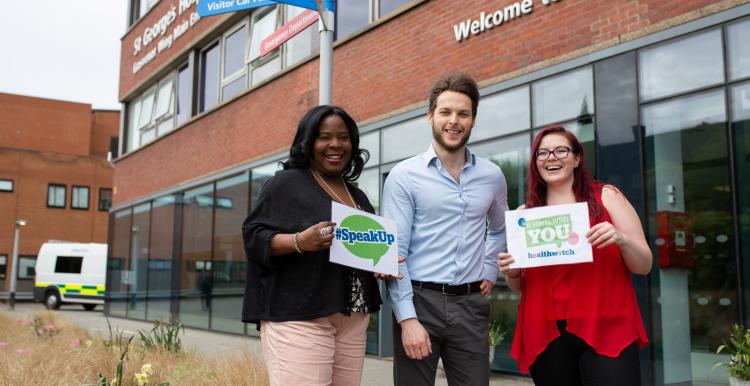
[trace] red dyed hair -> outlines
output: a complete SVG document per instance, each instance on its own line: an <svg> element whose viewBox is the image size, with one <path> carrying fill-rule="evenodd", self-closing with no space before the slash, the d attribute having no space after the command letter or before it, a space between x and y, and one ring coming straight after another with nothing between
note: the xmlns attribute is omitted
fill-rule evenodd
<svg viewBox="0 0 750 386"><path fill-rule="evenodd" d="M597 201L594 189L601 189L601 184L595 180L587 169L582 145L574 134L561 125L552 125L544 128L537 134L532 144L532 150L530 159L529 170L527 177L527 187L525 208L531 208L547 205L547 187L538 170L536 163L536 154L544 137L550 134L559 134L566 138L570 144L572 153L579 156L579 165L574 170L573 176L574 180L572 188L577 202L587 202L589 209L590 220L594 220L598 219L603 215L604 207Z"/></svg>

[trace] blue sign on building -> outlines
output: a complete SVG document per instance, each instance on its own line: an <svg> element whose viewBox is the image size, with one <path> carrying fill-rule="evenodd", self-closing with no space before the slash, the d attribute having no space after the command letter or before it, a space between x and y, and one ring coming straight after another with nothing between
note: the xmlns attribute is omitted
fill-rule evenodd
<svg viewBox="0 0 750 386"><path fill-rule="evenodd" d="M200 0L197 5L197 12L202 17L243 10L258 7L269 5L273 5L277 3L276 1L266 0Z"/></svg>
<svg viewBox="0 0 750 386"><path fill-rule="evenodd" d="M197 5L197 12L202 17L237 11L280 3L284 3L318 11L316 0L279 0L275 1L269 0L200 0ZM324 0L327 11L334 11L335 4L335 0Z"/></svg>

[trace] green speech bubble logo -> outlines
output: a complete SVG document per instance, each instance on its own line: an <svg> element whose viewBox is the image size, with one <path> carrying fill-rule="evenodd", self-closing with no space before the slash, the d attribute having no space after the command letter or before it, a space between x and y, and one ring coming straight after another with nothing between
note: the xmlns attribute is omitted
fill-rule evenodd
<svg viewBox="0 0 750 386"><path fill-rule="evenodd" d="M347 250L357 257L364 259L373 261L373 266L378 264L381 257L385 255L395 240L395 236L393 234L386 232L383 226L374 220L366 216L358 215L352 215L345 218L335 230L335 238L341 241Z"/></svg>
<svg viewBox="0 0 750 386"><path fill-rule="evenodd" d="M571 215L562 215L547 217L525 221L525 226L524 230L526 238L526 243L527 247L533 247L551 244L555 244L559 249L564 242L568 242L571 236L572 224Z"/></svg>

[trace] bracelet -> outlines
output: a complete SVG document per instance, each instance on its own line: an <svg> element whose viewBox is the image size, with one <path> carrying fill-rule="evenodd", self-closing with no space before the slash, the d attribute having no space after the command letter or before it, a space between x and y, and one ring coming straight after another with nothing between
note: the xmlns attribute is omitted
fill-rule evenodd
<svg viewBox="0 0 750 386"><path fill-rule="evenodd" d="M516 279L520 277L522 275L523 271L521 271L523 270L519 271L517 275L513 276L506 274L505 275L506 278Z"/></svg>
<svg viewBox="0 0 750 386"><path fill-rule="evenodd" d="M297 253L302 254L303 252L300 248L298 244L298 237L300 233L301 232L298 232L294 234L293 239L293 245Z"/></svg>

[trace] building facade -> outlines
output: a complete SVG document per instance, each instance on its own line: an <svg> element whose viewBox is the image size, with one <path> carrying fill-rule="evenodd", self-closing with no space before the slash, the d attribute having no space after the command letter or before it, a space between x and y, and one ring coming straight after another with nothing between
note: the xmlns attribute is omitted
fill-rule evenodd
<svg viewBox="0 0 750 386"><path fill-rule="evenodd" d="M723 357L713 354L733 323L744 323L748 317L750 264L750 50L750 0L522 0L338 0L334 52L333 101L348 111L360 124L361 144L372 155L358 182L377 209L384 179L395 163L426 150L432 137L425 117L427 94L437 76L459 69L479 80L482 97L469 148L501 166L508 182L510 207L523 204L531 138L539 128L559 122L576 132L585 147L588 166L600 180L617 185L638 210L656 259L648 277L633 277L651 344L641 351L644 382L659 385L726 383L726 374L711 367ZM188 326L257 336L255 329L239 322L246 264L239 227L262 187L285 157L301 115L318 102L318 35L314 25L265 56L260 56L260 42L303 10L285 5L269 6L242 12L199 18L192 0L130 1L129 29L122 39L120 90L123 112L111 218L108 314L150 320L175 316ZM492 318L513 331L519 298L499 281L492 296ZM367 349L371 354L391 354L391 315L387 308L371 320ZM517 372L508 354L510 337L496 348L493 370Z"/></svg>
<svg viewBox="0 0 750 386"><path fill-rule="evenodd" d="M109 160L117 149L120 111L94 110L87 104L0 93L0 284L0 292L5 296L10 289L15 221L21 219L28 221L19 231L17 293L20 298L30 298L34 285L34 268L37 254L43 242L50 240L105 243L107 239L109 210L111 205L113 173L113 167Z"/></svg>

